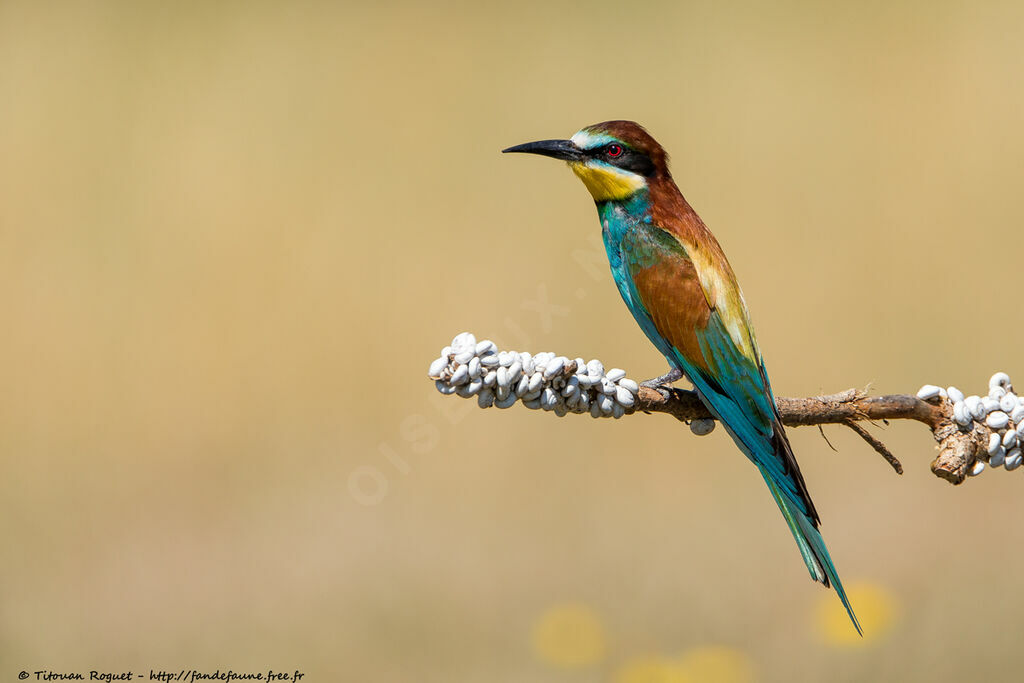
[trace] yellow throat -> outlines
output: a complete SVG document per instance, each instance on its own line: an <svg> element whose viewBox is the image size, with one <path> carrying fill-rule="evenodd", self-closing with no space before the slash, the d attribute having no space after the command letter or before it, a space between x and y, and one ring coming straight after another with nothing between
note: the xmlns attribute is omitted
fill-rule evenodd
<svg viewBox="0 0 1024 683"><path fill-rule="evenodd" d="M647 186L643 176L608 165L587 161L585 162L569 162L570 168L582 181L596 201L612 201L624 199Z"/></svg>

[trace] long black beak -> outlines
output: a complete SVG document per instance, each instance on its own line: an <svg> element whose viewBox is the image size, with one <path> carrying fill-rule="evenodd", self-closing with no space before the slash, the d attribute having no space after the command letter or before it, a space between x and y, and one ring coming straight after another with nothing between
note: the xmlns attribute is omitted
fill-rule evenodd
<svg viewBox="0 0 1024 683"><path fill-rule="evenodd" d="M502 153L528 153L551 157L567 161L575 161L583 159L582 151L576 147L571 140L544 140L526 143L504 149Z"/></svg>

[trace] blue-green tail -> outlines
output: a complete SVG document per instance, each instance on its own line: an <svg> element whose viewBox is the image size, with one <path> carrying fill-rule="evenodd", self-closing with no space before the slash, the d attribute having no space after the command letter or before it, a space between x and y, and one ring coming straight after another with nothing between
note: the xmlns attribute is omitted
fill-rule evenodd
<svg viewBox="0 0 1024 683"><path fill-rule="evenodd" d="M851 606L822 537L812 520L804 514L782 493L769 475L763 468L759 468L771 492L784 516L795 539L812 578L828 587L834 587L858 633L863 636L861 627Z"/></svg>

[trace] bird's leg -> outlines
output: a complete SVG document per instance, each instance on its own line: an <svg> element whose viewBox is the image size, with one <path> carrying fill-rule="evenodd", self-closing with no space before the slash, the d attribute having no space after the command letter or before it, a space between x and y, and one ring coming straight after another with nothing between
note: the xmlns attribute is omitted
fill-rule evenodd
<svg viewBox="0 0 1024 683"><path fill-rule="evenodd" d="M682 370L677 367L672 367L669 372L661 376L641 382L640 385L643 386L656 389L663 385L670 384L682 378L683 374Z"/></svg>

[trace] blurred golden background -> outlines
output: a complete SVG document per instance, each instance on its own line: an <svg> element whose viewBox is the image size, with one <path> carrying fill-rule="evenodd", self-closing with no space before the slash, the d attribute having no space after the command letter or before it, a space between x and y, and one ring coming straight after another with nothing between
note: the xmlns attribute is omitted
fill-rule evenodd
<svg viewBox="0 0 1024 683"><path fill-rule="evenodd" d="M807 395L872 384L877 392L912 392L928 381L979 393L997 369L1024 383L1020 302L1024 164L1024 6L1020 3L624 3L66 3L0 3L0 420L2 531L0 658L6 670L302 669L306 681L498 681L652 683L703 681L1014 681L1024 613L1023 473L988 472L956 489L929 474L935 443L922 425L898 423L877 432L907 466L901 478L849 431L825 429L838 454L810 427L791 432L831 550L867 632L862 642L834 622L839 600L811 582L767 489L721 429L701 440L666 415L612 421L490 410L435 393L425 369L455 334L466 329L503 347L599 358L641 380L666 368L622 305L600 256L596 216L589 195L560 163L498 154L501 148L616 117L640 120L671 151L677 183L723 244L742 282L777 394Z"/></svg>

